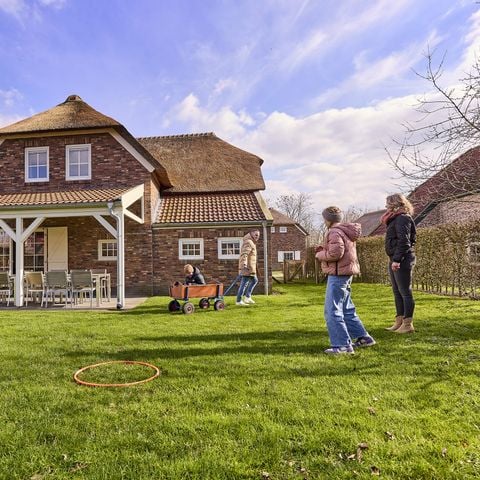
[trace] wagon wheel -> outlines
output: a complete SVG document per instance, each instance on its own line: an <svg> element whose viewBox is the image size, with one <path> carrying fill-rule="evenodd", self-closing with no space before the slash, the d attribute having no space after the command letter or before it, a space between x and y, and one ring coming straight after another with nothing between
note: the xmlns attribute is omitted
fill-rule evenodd
<svg viewBox="0 0 480 480"><path fill-rule="evenodd" d="M176 300L173 300L169 303L168 308L169 312L174 312L179 311L181 307L180 303Z"/></svg>
<svg viewBox="0 0 480 480"><path fill-rule="evenodd" d="M189 314L193 313L195 309L193 304L189 302L187 302L183 305L182 310L184 314Z"/></svg>
<svg viewBox="0 0 480 480"><path fill-rule="evenodd" d="M210 307L210 303L208 299L206 298L202 298L199 302L199 307L202 309L208 309Z"/></svg>
<svg viewBox="0 0 480 480"><path fill-rule="evenodd" d="M224 301L220 300L216 300L214 304L214 308L216 311L223 310L225 309L225 305Z"/></svg>

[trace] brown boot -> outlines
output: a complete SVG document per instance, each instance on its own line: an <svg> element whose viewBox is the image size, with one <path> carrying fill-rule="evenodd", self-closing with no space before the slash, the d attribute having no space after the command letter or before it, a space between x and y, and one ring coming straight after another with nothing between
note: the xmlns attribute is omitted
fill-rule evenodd
<svg viewBox="0 0 480 480"><path fill-rule="evenodd" d="M396 333L412 333L416 330L414 330L413 322L413 318L409 317L403 319L403 322L400 328L396 330Z"/></svg>
<svg viewBox="0 0 480 480"><path fill-rule="evenodd" d="M394 324L390 327L385 328L385 330L390 331L395 331L399 329L402 325L403 319L405 317L401 316L397 316L396 315Z"/></svg>

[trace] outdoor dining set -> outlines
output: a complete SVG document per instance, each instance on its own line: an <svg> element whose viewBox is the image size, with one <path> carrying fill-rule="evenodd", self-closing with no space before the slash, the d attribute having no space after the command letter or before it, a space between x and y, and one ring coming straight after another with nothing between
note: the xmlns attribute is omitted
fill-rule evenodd
<svg viewBox="0 0 480 480"><path fill-rule="evenodd" d="M26 307L31 302L39 303L42 308L51 305L61 304L73 306L88 300L92 309L95 298L97 308L102 301L111 301L111 282L110 275L106 270L100 269L90 270L73 270L69 272L65 270L51 271L45 273L41 272L24 272L24 303ZM7 272L0 272L0 301L5 302L8 307L14 296L14 278Z"/></svg>

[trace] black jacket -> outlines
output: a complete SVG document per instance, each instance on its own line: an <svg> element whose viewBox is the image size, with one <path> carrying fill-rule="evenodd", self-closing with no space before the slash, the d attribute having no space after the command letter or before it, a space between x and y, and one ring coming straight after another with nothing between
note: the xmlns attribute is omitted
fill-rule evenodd
<svg viewBox="0 0 480 480"><path fill-rule="evenodd" d="M191 275L187 275L185 279L185 284L206 284L205 280L203 276L198 267L194 267L194 271Z"/></svg>
<svg viewBox="0 0 480 480"><path fill-rule="evenodd" d="M393 262L400 262L408 255L413 256L413 247L416 241L416 229L415 224L411 216L407 214L401 214L391 219L387 224L387 229L385 239L385 250L387 254Z"/></svg>

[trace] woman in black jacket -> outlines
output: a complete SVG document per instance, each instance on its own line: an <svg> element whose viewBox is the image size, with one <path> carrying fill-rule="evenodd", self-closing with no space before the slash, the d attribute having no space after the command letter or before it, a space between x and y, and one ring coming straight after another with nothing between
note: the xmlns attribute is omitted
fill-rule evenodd
<svg viewBox="0 0 480 480"><path fill-rule="evenodd" d="M387 197L386 202L387 211L382 217L382 223L386 223L387 229L385 239L385 250L390 259L389 266L389 271L396 307L396 316L394 324L386 330L398 333L414 333L413 318L415 304L412 292L412 273L415 262L414 246L416 241L416 228L412 217L413 207L404 195L395 194Z"/></svg>

